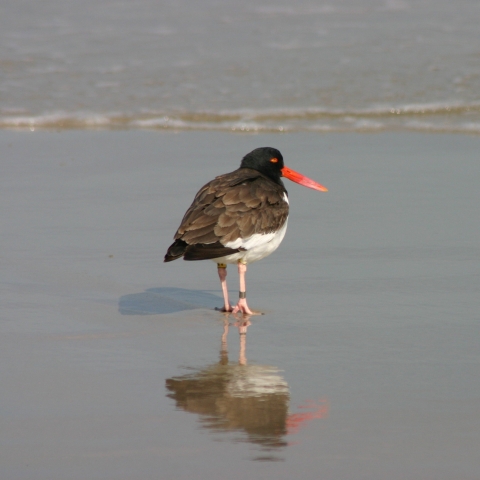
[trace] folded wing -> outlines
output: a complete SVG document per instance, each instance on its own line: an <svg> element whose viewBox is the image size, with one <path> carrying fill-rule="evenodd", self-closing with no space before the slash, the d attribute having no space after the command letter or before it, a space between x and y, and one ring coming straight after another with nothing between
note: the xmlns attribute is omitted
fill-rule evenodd
<svg viewBox="0 0 480 480"><path fill-rule="evenodd" d="M256 170L242 168L228 174L217 177L200 189L190 207L187 211L174 237L175 241L169 248L165 257L166 263L182 256L187 260L198 260L218 258L245 250L263 239L266 241L285 224L288 214L288 204L284 187L273 182Z"/></svg>

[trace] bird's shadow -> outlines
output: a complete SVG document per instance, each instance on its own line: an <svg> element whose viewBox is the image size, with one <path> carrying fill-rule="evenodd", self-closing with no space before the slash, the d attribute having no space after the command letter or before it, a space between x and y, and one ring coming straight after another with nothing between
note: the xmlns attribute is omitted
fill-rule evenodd
<svg viewBox="0 0 480 480"><path fill-rule="evenodd" d="M162 287L158 288L152 288L143 292L124 295L119 299L119 312L123 315L147 315L168 314L182 311L206 308L213 309L223 304L223 299L206 291L198 290L194 290L172 287Z"/></svg>

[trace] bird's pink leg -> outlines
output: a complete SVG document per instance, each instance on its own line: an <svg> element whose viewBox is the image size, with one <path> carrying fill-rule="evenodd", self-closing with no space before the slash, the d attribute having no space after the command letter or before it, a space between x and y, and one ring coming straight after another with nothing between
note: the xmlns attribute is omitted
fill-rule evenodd
<svg viewBox="0 0 480 480"><path fill-rule="evenodd" d="M249 308L246 299L246 293L245 274L247 270L247 265L239 261L238 264L239 281L240 291L240 296L239 300L237 304L233 310L233 314L234 313L240 312L244 314L255 315Z"/></svg>
<svg viewBox="0 0 480 480"><path fill-rule="evenodd" d="M227 312L231 312L232 308L229 301L228 294L227 281L226 283L227 272L226 265L224 264L217 264L218 266L218 274L221 282L221 286L224 300L224 306L222 310L222 311Z"/></svg>

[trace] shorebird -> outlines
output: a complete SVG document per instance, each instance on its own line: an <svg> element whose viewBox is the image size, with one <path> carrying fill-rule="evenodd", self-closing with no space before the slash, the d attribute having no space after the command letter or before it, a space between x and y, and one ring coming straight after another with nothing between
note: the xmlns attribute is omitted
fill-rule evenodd
<svg viewBox="0 0 480 480"><path fill-rule="evenodd" d="M237 170L217 177L202 187L195 197L192 204L186 212L174 237L174 242L168 249L164 261L169 262L182 257L188 261L209 259L216 262L224 300L223 312L254 314L247 305L245 278L248 264L262 259L277 249L285 235L287 227L289 207L288 193L280 177L285 177L306 187L321 191L328 191L325 187L299 173L285 167L282 155L276 148L262 147L254 150L245 156ZM226 279L227 275L226 264L238 264L240 290L238 303L233 308L229 301Z"/></svg>

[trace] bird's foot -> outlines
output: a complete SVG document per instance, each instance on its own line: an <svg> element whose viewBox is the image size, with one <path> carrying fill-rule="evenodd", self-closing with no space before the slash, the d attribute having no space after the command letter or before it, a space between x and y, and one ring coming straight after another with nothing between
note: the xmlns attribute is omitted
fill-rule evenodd
<svg viewBox="0 0 480 480"><path fill-rule="evenodd" d="M262 313L257 311L253 311L249 308L247 303L246 298L240 298L236 306L233 308L232 313L234 314L238 313L242 313L244 315L262 315Z"/></svg>
<svg viewBox="0 0 480 480"><path fill-rule="evenodd" d="M233 308L230 304L228 307L228 309L226 306L220 307L215 307L215 310L220 312L227 313L231 313L233 312Z"/></svg>

